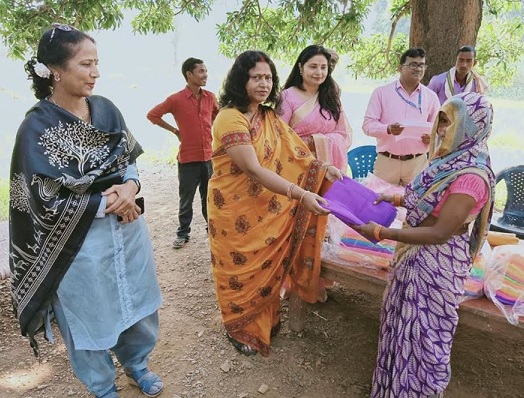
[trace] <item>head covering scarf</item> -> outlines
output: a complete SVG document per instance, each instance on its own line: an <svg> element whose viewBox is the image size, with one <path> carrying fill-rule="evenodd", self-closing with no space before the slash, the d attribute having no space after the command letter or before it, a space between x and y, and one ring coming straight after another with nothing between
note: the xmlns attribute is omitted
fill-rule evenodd
<svg viewBox="0 0 524 398"><path fill-rule="evenodd" d="M415 226L424 220L432 212L447 188L459 175L467 173L477 174L484 178L490 189L490 200L476 219L471 236L470 251L474 257L481 245L488 229L493 206L495 177L491 167L491 163L488 151L487 142L492 130L493 110L491 103L485 97L475 93L465 93L450 98L442 106L440 112L445 113L451 123L447 128L444 139L440 140L437 134L439 117L435 122L430 139L430 162L427 168L415 178L411 185L416 203L415 210L405 219L409 225Z"/></svg>
<svg viewBox="0 0 524 398"><path fill-rule="evenodd" d="M59 284L82 245L100 204L101 192L115 184L121 184L128 164L133 162L143 151L128 130L121 114L112 102L100 96L91 96L88 101L91 112L91 124L86 123L69 112L46 100L42 100L29 110L18 131L13 151L10 175L10 252L9 256L13 305L15 313L19 319L22 335L28 336L35 353L38 357L38 346L33 336L42 329L44 316Z"/></svg>

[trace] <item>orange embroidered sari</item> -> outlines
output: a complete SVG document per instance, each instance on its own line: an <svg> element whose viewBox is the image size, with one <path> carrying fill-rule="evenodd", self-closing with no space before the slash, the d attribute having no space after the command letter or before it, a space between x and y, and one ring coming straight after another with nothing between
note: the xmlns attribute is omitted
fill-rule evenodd
<svg viewBox="0 0 524 398"><path fill-rule="evenodd" d="M251 123L236 109L222 109L213 124L213 175L209 181L208 196L208 217L212 266L217 297L225 327L233 338L256 349L266 357L269 353L271 328L279 322L280 304L279 292L283 282L287 277L292 289L308 302L315 302L318 292L320 268L320 249L324 237L327 216L314 216L299 205L297 200L290 200L285 196L271 192L242 172L225 151L233 145L252 145L262 166L312 192L319 192L326 172L321 162L315 159L301 139L270 109L263 113L259 111Z"/></svg>

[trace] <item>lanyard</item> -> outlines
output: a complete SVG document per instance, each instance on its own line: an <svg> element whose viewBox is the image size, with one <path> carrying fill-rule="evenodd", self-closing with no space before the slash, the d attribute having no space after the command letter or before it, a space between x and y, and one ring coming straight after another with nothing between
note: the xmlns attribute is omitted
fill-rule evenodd
<svg viewBox="0 0 524 398"><path fill-rule="evenodd" d="M421 106L422 104L421 95L421 91L419 87L418 100L418 106L414 103L406 98L400 93L398 85L398 82L395 82L395 90L402 100L408 104L409 105L419 110L422 115L422 110Z"/></svg>

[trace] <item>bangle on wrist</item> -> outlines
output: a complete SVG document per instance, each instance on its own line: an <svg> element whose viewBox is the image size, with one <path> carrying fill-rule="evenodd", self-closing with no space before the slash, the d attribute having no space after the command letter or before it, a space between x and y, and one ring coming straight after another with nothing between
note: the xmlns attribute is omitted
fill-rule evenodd
<svg viewBox="0 0 524 398"><path fill-rule="evenodd" d="M286 195L287 196L289 200L290 200L294 199L292 197L293 188L297 185L295 183L291 183L288 187Z"/></svg>
<svg viewBox="0 0 524 398"><path fill-rule="evenodd" d="M400 194L394 194L393 199L393 204L396 208L397 207L401 206L402 203L401 196Z"/></svg>
<svg viewBox="0 0 524 398"><path fill-rule="evenodd" d="M303 194L301 196L299 200L299 204L303 205L302 204L303 200L306 194L310 192L306 190L305 190Z"/></svg>
<svg viewBox="0 0 524 398"><path fill-rule="evenodd" d="M381 240L380 236L380 232L383 228L383 226L379 225L378 225L374 228L373 235L375 239L375 240L379 241Z"/></svg>

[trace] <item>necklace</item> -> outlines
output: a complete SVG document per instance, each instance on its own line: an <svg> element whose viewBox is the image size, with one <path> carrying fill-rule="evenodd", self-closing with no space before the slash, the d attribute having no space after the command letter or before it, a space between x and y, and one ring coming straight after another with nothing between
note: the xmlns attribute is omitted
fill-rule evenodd
<svg viewBox="0 0 524 398"><path fill-rule="evenodd" d="M79 118L84 121L88 123L90 123L91 120L90 115L90 110L89 103L87 99L88 98L84 98L86 106L86 112L80 117ZM67 110L58 104L55 100L55 99L50 96L48 99L49 100L54 104L60 108L63 109ZM69 113L71 113L78 117L77 115L71 112Z"/></svg>

